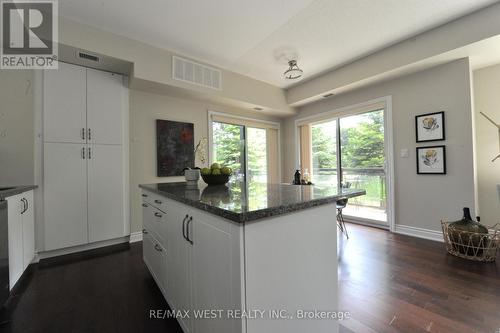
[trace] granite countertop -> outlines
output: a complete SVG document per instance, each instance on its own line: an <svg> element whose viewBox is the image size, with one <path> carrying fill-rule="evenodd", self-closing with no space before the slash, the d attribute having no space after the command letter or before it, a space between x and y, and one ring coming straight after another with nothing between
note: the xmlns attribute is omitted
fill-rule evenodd
<svg viewBox="0 0 500 333"><path fill-rule="evenodd" d="M28 191L32 190L38 187L37 185L24 185L20 186L0 186L0 201L2 201L11 196L12 196Z"/></svg>
<svg viewBox="0 0 500 333"><path fill-rule="evenodd" d="M144 189L185 204L240 223L288 213L313 207L333 203L340 199L350 198L366 194L365 190L355 189L340 189L330 186L301 185L255 183L233 182L226 185L208 186L200 180L197 187L188 186L186 182L148 184L138 185Z"/></svg>

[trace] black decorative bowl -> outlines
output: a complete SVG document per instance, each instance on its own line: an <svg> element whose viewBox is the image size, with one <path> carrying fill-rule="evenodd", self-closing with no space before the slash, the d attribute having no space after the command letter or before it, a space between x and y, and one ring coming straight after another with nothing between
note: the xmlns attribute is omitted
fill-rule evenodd
<svg viewBox="0 0 500 333"><path fill-rule="evenodd" d="M201 175L201 176L205 182L206 183L209 185L222 185L226 184L229 180L230 179L230 175Z"/></svg>

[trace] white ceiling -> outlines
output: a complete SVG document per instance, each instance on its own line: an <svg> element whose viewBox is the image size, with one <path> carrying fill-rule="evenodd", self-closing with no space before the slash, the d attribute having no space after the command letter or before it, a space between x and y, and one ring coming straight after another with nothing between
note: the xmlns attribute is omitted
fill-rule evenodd
<svg viewBox="0 0 500 333"><path fill-rule="evenodd" d="M491 4L499 0L250 0L146 0L59 0L59 10L62 16L159 47L165 48L225 69L231 70L281 87L289 87L290 81L283 80L281 74L286 68L286 58L298 58L298 64L304 71L306 79L332 68L339 66L362 56Z"/></svg>

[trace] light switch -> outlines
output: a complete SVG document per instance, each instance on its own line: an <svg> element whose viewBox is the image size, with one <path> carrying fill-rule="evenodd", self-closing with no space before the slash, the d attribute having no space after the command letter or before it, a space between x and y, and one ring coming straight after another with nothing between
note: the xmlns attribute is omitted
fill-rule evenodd
<svg viewBox="0 0 500 333"><path fill-rule="evenodd" d="M409 150L407 148L403 148L402 150L401 148L400 154L401 158L408 158L409 156Z"/></svg>

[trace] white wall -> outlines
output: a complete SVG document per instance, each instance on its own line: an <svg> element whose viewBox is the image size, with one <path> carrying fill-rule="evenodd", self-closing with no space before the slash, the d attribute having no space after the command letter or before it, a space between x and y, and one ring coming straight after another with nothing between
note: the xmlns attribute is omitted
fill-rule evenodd
<svg viewBox="0 0 500 333"><path fill-rule="evenodd" d="M484 224L492 225L500 222L500 159L495 162L490 161L500 153L498 130L485 118L479 112L483 112L496 122L500 124L500 65L496 65L478 70L474 72L474 85L476 144L478 202L480 219Z"/></svg>
<svg viewBox="0 0 500 333"><path fill-rule="evenodd" d="M395 215L397 224L437 231L440 231L440 219L458 219L461 214L461 208L466 206L475 209L474 192L474 179L471 107L470 74L468 59L462 59L424 71L364 88L303 107L299 110L299 115L285 120L283 125L282 140L282 150L284 158L283 180L289 180L293 174L295 162L294 119L360 103L384 96L392 95L393 108L395 173ZM415 133L414 122L416 115L442 110L446 112L446 140L429 144L445 144L447 148L447 157L448 175L416 175ZM399 153L402 148L409 148L410 158L399 158Z"/></svg>
<svg viewBox="0 0 500 333"><path fill-rule="evenodd" d="M278 118L266 116L245 110L241 110L189 100L131 90L130 95L130 174L131 202L131 232L136 232L142 229L142 221L141 196L138 184L163 182L184 181L184 177L156 177L156 119L162 119L194 123L195 137L194 135L195 144L203 137L208 137L208 110L222 112L264 120L280 122ZM197 166L201 166L197 160Z"/></svg>
<svg viewBox="0 0 500 333"><path fill-rule="evenodd" d="M34 183L34 129L33 106L33 86L34 72L30 70L0 70L0 186L13 185L28 185Z"/></svg>

